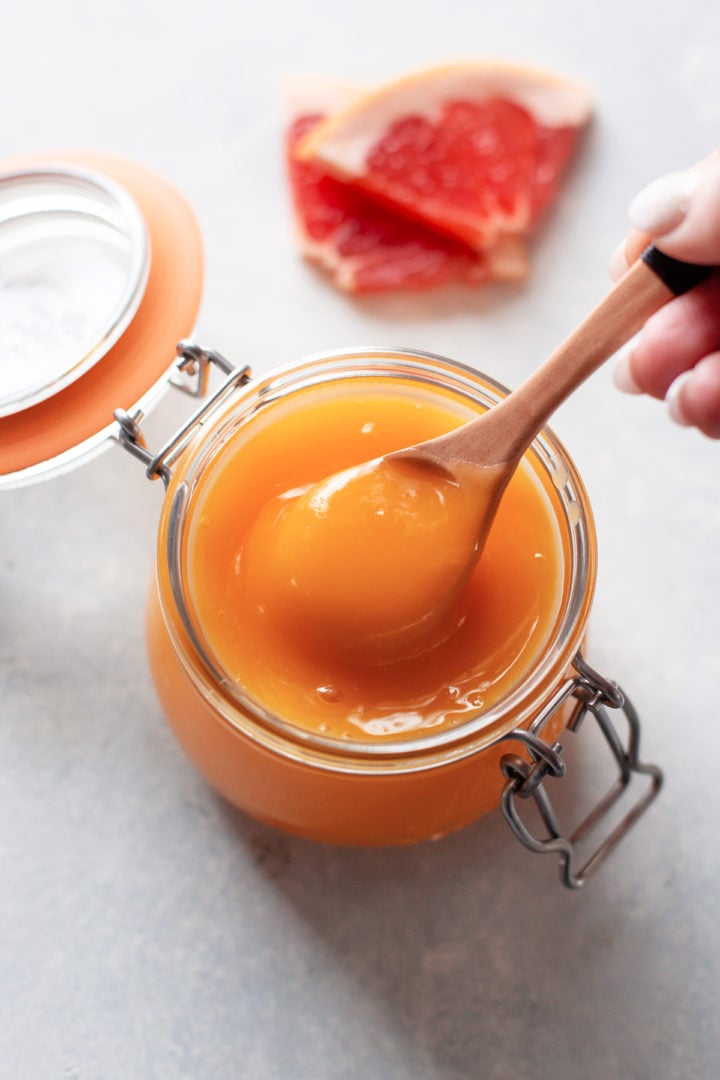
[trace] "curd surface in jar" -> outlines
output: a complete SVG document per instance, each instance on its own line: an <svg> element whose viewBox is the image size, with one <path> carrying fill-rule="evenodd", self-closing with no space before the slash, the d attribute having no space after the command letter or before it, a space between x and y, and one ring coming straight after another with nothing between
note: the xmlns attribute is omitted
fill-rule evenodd
<svg viewBox="0 0 720 1080"><path fill-rule="evenodd" d="M372 662L360 660L322 624L298 618L272 590L273 524L314 484L332 474L443 433L472 418L480 409L415 388L410 395L397 382L360 378L347 385L306 388L289 399L268 403L236 429L200 476L194 489L186 554L189 591L194 618L219 669L251 700L297 727L332 738L363 742L400 740L453 727L487 709L509 693L535 663L553 630L561 598L561 549L557 525L544 490L527 462L522 465L508 486L481 560L442 629L414 655L403 659L373 654ZM373 588L355 559L348 559L347 574L358 596ZM347 555L341 544L331 556L341 564ZM438 538L438 558L442 560L443 544ZM402 552L391 551L387 557L402 558Z"/></svg>

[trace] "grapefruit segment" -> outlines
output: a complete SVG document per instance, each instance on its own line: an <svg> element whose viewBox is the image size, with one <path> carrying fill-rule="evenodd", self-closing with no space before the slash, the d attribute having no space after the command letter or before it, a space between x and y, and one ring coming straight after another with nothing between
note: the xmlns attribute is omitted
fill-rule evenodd
<svg viewBox="0 0 720 1080"><path fill-rule="evenodd" d="M295 149L296 160L316 165L337 180L354 185L393 210L484 252L501 242L526 235L552 200L581 131L591 116L591 102L587 90L546 72L502 64L470 63L426 70L362 95L312 128Z"/></svg>
<svg viewBox="0 0 720 1080"><path fill-rule="evenodd" d="M462 242L392 210L357 187L332 177L323 166L297 159L296 149L324 119L358 99L362 92L346 84L316 77L304 77L286 81L287 112L291 118L286 135L286 157L299 243L304 256L330 273L337 285L349 292L366 292L423 289L453 281L476 286L491 280L516 281L526 277L529 262L522 241L517 237L507 237L480 255Z"/></svg>
<svg viewBox="0 0 720 1080"><path fill-rule="evenodd" d="M339 287L350 292L374 292L400 289L417 290L454 281L480 285L493 276L492 261L477 254L460 242L398 215L356 188L331 177L323 167L297 159L294 152L299 142L323 120L322 114L301 114L294 119L287 132L287 162L300 245L304 255L330 273ZM516 260L509 272L513 274L522 273L521 260ZM508 273L508 266L499 267L500 273Z"/></svg>

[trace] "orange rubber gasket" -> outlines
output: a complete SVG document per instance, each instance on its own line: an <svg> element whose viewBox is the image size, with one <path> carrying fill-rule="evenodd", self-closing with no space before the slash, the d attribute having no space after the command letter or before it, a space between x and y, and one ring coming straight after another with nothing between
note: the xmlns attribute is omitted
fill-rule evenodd
<svg viewBox="0 0 720 1080"><path fill-rule="evenodd" d="M0 478L51 462L98 435L112 424L114 408L130 409L162 379L175 359L177 342L192 333L200 306L203 277L203 252L199 226L193 211L182 195L163 178L137 163L113 156L90 152L48 153L0 164L1 171L45 164L75 166L103 174L123 187L138 205L150 237L150 268L146 289L135 316L118 341L98 363L76 381L52 397L15 414L0 418Z"/></svg>

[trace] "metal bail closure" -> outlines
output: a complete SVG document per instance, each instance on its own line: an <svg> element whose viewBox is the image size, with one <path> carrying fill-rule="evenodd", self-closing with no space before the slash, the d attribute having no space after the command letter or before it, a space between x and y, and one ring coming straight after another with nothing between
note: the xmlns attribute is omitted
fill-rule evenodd
<svg viewBox="0 0 720 1080"><path fill-rule="evenodd" d="M236 367L217 351L204 349L190 341L180 341L176 349L178 357L170 385L194 397L202 398L207 391L210 364L218 368L225 377L217 389L190 417L187 421L155 455L147 448L141 425L143 414L137 409L130 413L122 409L116 409L113 414L119 428L114 436L128 452L146 465L146 474L149 479L161 478L167 489L171 476L171 466L187 445L192 436L238 387L246 384L252 375L248 366Z"/></svg>
<svg viewBox="0 0 720 1080"><path fill-rule="evenodd" d="M515 729L503 738L524 743L530 760L509 753L501 759L501 767L507 782L502 794L502 810L514 834L529 850L539 853L553 852L559 856L561 880L568 888L580 888L617 845L656 797L662 785L663 777L658 767L640 762L638 757L640 728L638 713L616 684L605 679L592 669L578 652L573 665L577 675L567 680L528 729ZM548 744L540 736L545 724L571 699L575 699L574 709L566 728L572 732L577 732L588 713L594 717L618 767L618 777L607 792L569 836L563 834L544 784L548 776L559 778L565 775L564 749L560 743ZM578 870L579 845L603 820L609 817L633 779L638 773L647 779L643 794L599 842L594 851ZM519 814L517 799L533 798L548 835L544 837L534 836ZM628 725L627 742L623 743L611 718L609 709L623 715Z"/></svg>

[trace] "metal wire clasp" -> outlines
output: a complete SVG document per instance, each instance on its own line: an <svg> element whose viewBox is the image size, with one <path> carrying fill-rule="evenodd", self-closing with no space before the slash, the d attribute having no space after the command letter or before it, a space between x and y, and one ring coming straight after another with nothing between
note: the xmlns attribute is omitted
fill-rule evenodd
<svg viewBox="0 0 720 1080"><path fill-rule="evenodd" d="M554 852L559 856L561 879L568 888L579 888L617 845L658 794L663 780L661 770L653 765L641 763L638 756L640 727L637 712L618 686L598 675L578 652L573 665L577 674L561 687L528 730L517 728L503 737L507 740L519 741L527 748L529 759L513 754L503 755L501 767L507 782L503 791L501 806L511 829L522 843L532 851L540 853ZM588 713L594 717L617 764L619 776L611 788L569 836L563 834L543 782L548 777L561 778L566 771L562 745L557 742L550 745L540 737L540 733L552 716L573 697L576 704L567 726L568 731L577 732ZM578 845L612 810L636 774L642 774L649 779L643 794L607 834L579 869L574 868L578 858ZM548 833L546 837L535 837L519 815L517 799L533 798ZM628 739L624 745L610 716L610 709L623 713L628 725Z"/></svg>
<svg viewBox="0 0 720 1080"><path fill-rule="evenodd" d="M130 413L122 409L116 409L113 415L119 426L116 437L123 447L146 465L146 474L149 479L161 478L166 489L171 477L171 466L188 443L195 432L224 400L239 386L248 382L251 376L249 366L236 367L218 352L204 349L189 341L180 341L177 346L178 359L175 364L175 373L170 379L171 385L194 397L202 397L206 394L211 364L216 367L226 376L219 387L191 416L188 420L157 453L153 454L147 447L141 427L143 415L139 408Z"/></svg>

